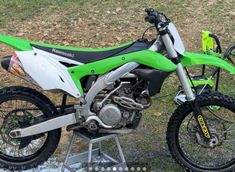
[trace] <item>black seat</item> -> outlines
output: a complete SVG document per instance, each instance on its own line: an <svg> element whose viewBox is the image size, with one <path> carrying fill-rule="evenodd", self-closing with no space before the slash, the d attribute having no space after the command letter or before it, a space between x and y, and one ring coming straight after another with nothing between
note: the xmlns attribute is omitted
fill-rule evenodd
<svg viewBox="0 0 235 172"><path fill-rule="evenodd" d="M111 50L99 51L84 51L70 50L59 48L48 47L34 44L30 44L35 48L44 51L61 56L83 63L89 63L107 58L120 55L143 50L148 49L151 45L151 43L147 41L143 42L141 42L137 41L137 42L132 43L125 46L116 48Z"/></svg>

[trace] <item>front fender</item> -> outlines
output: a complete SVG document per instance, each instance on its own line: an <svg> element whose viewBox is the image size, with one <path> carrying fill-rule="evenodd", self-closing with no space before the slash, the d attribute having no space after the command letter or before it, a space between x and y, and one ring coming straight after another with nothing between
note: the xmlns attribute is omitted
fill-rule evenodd
<svg viewBox="0 0 235 172"><path fill-rule="evenodd" d="M202 64L209 65L219 67L224 69L228 71L232 74L235 74L235 67L230 64L224 60L221 59L217 57L209 55L197 53L187 52L185 52L185 53L181 60L182 65L185 67L196 65L204 65Z"/></svg>

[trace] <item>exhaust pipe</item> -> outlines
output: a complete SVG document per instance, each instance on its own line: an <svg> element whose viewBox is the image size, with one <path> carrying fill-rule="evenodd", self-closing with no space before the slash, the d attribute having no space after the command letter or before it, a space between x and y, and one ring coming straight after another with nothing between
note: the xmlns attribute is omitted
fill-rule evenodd
<svg viewBox="0 0 235 172"><path fill-rule="evenodd" d="M3 58L1 62L1 66L7 71L14 75L18 76L19 77L25 77L27 75L23 68L23 67L19 59L16 55L12 55L14 56L7 56Z"/></svg>
<svg viewBox="0 0 235 172"><path fill-rule="evenodd" d="M9 56L3 57L2 61L1 62L1 66L7 71L12 74L25 80L34 83L32 84L37 84L32 78L31 76L30 76L26 73L20 60L16 55L12 55L14 56Z"/></svg>
<svg viewBox="0 0 235 172"><path fill-rule="evenodd" d="M5 58L4 56L1 62L1 66L7 71L8 71L10 64L11 60L11 56L6 56Z"/></svg>

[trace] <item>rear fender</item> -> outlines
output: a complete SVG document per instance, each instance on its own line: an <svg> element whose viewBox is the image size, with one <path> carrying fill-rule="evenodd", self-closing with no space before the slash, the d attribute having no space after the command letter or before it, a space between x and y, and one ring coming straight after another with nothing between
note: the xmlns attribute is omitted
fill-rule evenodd
<svg viewBox="0 0 235 172"><path fill-rule="evenodd" d="M221 59L215 56L208 55L204 54L188 52L185 52L184 56L182 57L181 62L184 67L187 67L197 65L206 65L215 66L226 70L232 74L235 74L235 67L230 64L224 60Z"/></svg>
<svg viewBox="0 0 235 172"><path fill-rule="evenodd" d="M0 35L0 42L5 44L15 49L15 50L22 51L27 51L32 50L31 43L30 41L18 38L5 35Z"/></svg>

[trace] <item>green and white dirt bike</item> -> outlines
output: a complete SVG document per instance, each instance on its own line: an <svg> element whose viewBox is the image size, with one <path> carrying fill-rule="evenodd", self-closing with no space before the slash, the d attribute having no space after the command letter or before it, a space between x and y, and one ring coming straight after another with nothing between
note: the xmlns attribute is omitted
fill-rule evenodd
<svg viewBox="0 0 235 172"><path fill-rule="evenodd" d="M143 39L115 47L102 49L93 49L57 46L24 40L4 35L0 35L0 41L16 49L15 55L2 58L2 67L11 73L32 82L49 91L59 91L65 93L61 107L55 107L48 98L36 90L19 86L15 86L4 88L0 91L1 133L0 167L12 170L21 170L33 168L44 162L53 154L59 142L62 127L66 127L70 130L84 128L93 133L128 133L134 130L138 126L142 116L142 111L151 106L151 97L160 92L161 86L169 74L176 72L186 97L187 101L177 108L169 121L167 133L167 142L173 158L182 166L191 171L235 171L235 165L235 100L219 93L211 91L198 95L193 92L187 79L184 67L203 64L219 67L235 74L235 68L224 60L209 55L186 52L183 44L175 26L165 15L151 8L146 10L146 21L154 25L158 33L155 40L150 41ZM66 94L78 99L78 103L72 106L66 104ZM207 106L221 106L218 111L211 113ZM168 52L166 56L160 54L164 50Z"/></svg>

